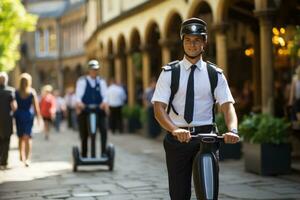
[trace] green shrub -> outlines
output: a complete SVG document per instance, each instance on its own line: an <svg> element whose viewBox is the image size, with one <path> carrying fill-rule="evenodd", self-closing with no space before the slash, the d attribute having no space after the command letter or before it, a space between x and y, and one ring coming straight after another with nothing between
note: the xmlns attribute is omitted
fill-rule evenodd
<svg viewBox="0 0 300 200"><path fill-rule="evenodd" d="M140 119L142 114L142 107L138 105L131 106L125 105L122 109L122 113L124 118L131 118Z"/></svg>
<svg viewBox="0 0 300 200"><path fill-rule="evenodd" d="M288 139L288 135L287 135L289 127L290 127L290 123L285 120L286 119L276 118L270 115L264 114L254 114L256 115L245 116L239 126L239 132L245 141L247 141L251 143L270 143L275 144L286 143Z"/></svg>

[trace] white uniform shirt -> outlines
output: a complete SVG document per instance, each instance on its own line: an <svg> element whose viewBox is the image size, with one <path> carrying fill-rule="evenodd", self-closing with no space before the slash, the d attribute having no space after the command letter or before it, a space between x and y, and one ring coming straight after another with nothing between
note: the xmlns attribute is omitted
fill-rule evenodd
<svg viewBox="0 0 300 200"><path fill-rule="evenodd" d="M82 98L84 95L86 87L86 77L92 88L93 86L93 89L96 85L96 80L97 80L100 86L100 94L103 98L103 102L107 103L107 96L106 98L107 90L107 85L105 81L106 80L100 79L97 75L96 79L93 79L89 76L84 76L80 78L79 78L76 84L76 92L75 90L76 97L76 101L78 102L82 102Z"/></svg>
<svg viewBox="0 0 300 200"><path fill-rule="evenodd" d="M127 97L125 92L123 88L123 87L120 86L115 84L113 84L109 86L107 90L107 99L109 106L114 107L118 107L124 105L126 98Z"/></svg>
<svg viewBox="0 0 300 200"><path fill-rule="evenodd" d="M56 112L60 112L64 110L65 106L66 107L64 98L63 98L59 96L57 96L56 99Z"/></svg>
<svg viewBox="0 0 300 200"><path fill-rule="evenodd" d="M177 92L174 97L172 104L179 115L175 114L171 108L169 115L174 124L179 127L197 126L206 125L212 124L213 116L212 117L213 98L211 94L210 84L207 69L206 63L201 59L196 63L197 67L194 72L194 108L193 121L189 124L185 121L184 117L184 113L186 96L187 84L189 76L191 70L190 68L192 64L185 58L179 62L180 66L180 74L179 87ZM152 103L157 102L162 102L168 105L171 92L171 71L162 71L157 82L156 88L152 99ZM227 102L231 102L234 103L234 100L232 96L225 77L224 75L218 73L218 83L215 89L214 93L217 103L221 105Z"/></svg>
<svg viewBox="0 0 300 200"><path fill-rule="evenodd" d="M76 102L77 102L76 98L76 94L74 93L70 93L72 94L66 94L64 98L66 106L71 108L75 108L76 106Z"/></svg>

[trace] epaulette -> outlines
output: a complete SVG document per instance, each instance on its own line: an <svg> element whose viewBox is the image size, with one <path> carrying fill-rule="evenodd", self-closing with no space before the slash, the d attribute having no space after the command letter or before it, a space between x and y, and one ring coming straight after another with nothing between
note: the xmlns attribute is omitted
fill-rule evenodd
<svg viewBox="0 0 300 200"><path fill-rule="evenodd" d="M214 68L219 74L222 74L223 72L224 71L215 64L209 61L206 61L207 63L208 64Z"/></svg>
<svg viewBox="0 0 300 200"><path fill-rule="evenodd" d="M165 71L171 71L172 70L172 66L166 65L161 68Z"/></svg>
<svg viewBox="0 0 300 200"><path fill-rule="evenodd" d="M173 61L162 67L164 71L173 71L171 70L175 68L173 67L177 67L175 66L180 62L178 60L174 60L176 61Z"/></svg>
<svg viewBox="0 0 300 200"><path fill-rule="evenodd" d="M85 80L86 78L86 76L81 76L80 75L79 80Z"/></svg>

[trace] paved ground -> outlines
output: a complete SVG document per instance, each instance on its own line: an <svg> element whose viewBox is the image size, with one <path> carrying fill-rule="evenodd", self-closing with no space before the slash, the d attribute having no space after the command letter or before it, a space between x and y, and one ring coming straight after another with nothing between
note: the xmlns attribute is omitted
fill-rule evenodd
<svg viewBox="0 0 300 200"><path fill-rule="evenodd" d="M142 200L169 199L168 194L167 175L164 160L164 155L161 142L160 140L151 140L142 136L129 134L119 135L110 135L110 141L116 145L116 154L115 171L109 172L105 166L99 167L80 167L77 173L72 173L71 154L71 147L79 143L77 133L66 130L61 133L52 133L49 141L44 140L43 134L38 133L34 134L34 146L32 164L27 168L22 165L18 160L17 140L13 135L10 154L10 169L5 171L0 171L0 199L26 199L30 200L47 199L62 199L73 200L78 199L87 200L91 199L112 200ZM300 183L299 175L294 175L274 177L264 177L244 172L243 161L228 161L220 163L220 200L239 199L252 200L256 199L271 200L275 199L286 200L293 200L300 199ZM192 199L196 199L194 195Z"/></svg>

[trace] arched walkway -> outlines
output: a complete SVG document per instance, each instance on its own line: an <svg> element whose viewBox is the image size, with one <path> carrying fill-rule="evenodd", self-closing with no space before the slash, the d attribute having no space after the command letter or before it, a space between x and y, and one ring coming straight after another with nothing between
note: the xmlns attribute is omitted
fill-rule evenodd
<svg viewBox="0 0 300 200"><path fill-rule="evenodd" d="M161 36L160 31L158 26L155 22L151 22L146 30L146 40L147 50L149 51L150 61L150 76L153 77L158 77L160 73L162 64L162 59L161 54L162 56L161 47L159 43Z"/></svg>

